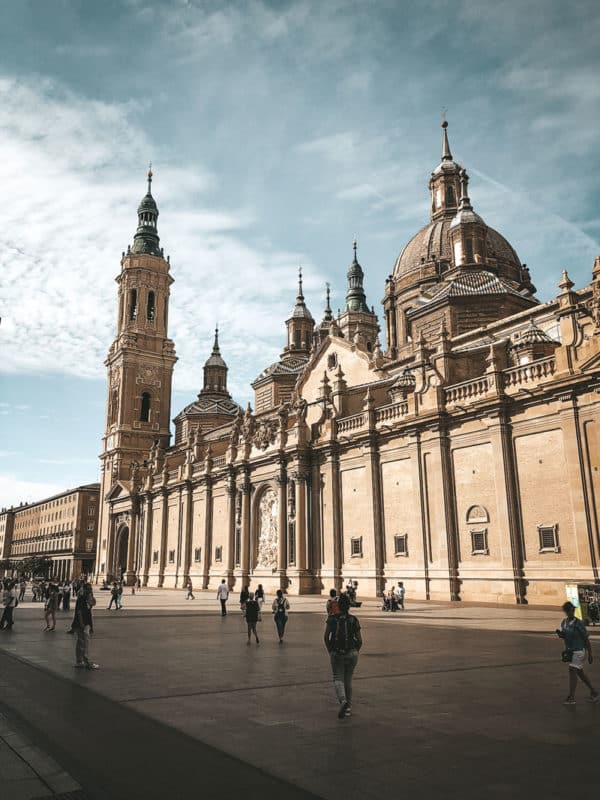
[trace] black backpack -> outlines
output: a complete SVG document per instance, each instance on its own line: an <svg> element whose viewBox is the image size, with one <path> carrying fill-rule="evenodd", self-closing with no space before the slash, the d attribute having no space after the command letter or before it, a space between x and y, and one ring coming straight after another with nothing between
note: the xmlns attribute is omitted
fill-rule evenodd
<svg viewBox="0 0 600 800"><path fill-rule="evenodd" d="M356 637L355 633L356 629L354 618L349 615L335 615L335 627L334 636L332 642L332 651L339 653L347 653L356 648Z"/></svg>

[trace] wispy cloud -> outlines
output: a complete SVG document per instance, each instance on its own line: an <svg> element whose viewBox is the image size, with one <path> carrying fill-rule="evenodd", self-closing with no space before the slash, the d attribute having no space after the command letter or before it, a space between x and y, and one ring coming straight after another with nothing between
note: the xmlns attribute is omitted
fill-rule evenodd
<svg viewBox="0 0 600 800"><path fill-rule="evenodd" d="M144 190L143 167L148 153L155 153L155 193L162 211L158 226L166 248L171 252L175 282L171 304L171 330L180 358L176 372L176 386L190 390L200 389L202 363L208 355L214 321L221 321L223 349L232 367L242 364L233 387L247 395L249 382L254 376L248 357L251 352L261 364L276 352L288 303L292 301L296 267L301 259L310 274L311 260L304 254L276 249L264 237L254 246L248 231L255 217L252 208L217 209L202 201L215 179L198 165L184 169L175 165L168 149L156 147L133 121L135 104L109 104L86 100L47 80L40 85L5 79L0 81L0 145L7 156L3 188L12 201L5 209L4 235L0 236L4 348L2 370L13 372L63 372L85 377L103 376L103 359L115 332L116 292L113 279L119 268L120 251L131 241L136 226L135 209ZM252 342L241 346L249 330L253 331ZM131 163L141 165L133 178ZM218 275L219 281L206 279Z"/></svg>
<svg viewBox="0 0 600 800"><path fill-rule="evenodd" d="M58 493L66 488L66 487L54 482L41 482L29 481L20 479L12 474L0 474L0 508L15 506L21 503L33 502Z"/></svg>

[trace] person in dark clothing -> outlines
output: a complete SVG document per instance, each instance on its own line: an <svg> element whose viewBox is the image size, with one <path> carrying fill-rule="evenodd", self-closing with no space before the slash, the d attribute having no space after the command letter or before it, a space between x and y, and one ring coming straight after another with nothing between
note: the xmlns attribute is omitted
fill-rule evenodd
<svg viewBox="0 0 600 800"><path fill-rule="evenodd" d="M98 669L98 665L89 659L89 644L91 635L93 631L92 609L96 602L93 593L92 586L88 583L84 583L78 592L75 610L75 618L73 624L73 628L77 635L76 644L76 662L74 666L77 668Z"/></svg>
<svg viewBox="0 0 600 800"><path fill-rule="evenodd" d="M63 589L62 601L62 605L63 611L70 611L71 587L70 583L66 583Z"/></svg>
<svg viewBox="0 0 600 800"><path fill-rule="evenodd" d="M330 657L334 685L339 705L338 718L342 719L351 715L352 701L352 679L355 668L358 662L358 655L363 643L359 620L349 613L350 602L347 594L341 594L338 600L339 613L329 616L327 620L324 636L324 642Z"/></svg>
<svg viewBox="0 0 600 800"><path fill-rule="evenodd" d="M251 636L253 633L257 644L260 644L256 629L256 625L259 619L260 608L258 603L254 598L254 593L250 591L245 604L245 614L247 626L247 644L250 645L251 641Z"/></svg>
<svg viewBox="0 0 600 800"><path fill-rule="evenodd" d="M286 612L290 607L288 600L284 597L282 589L278 589L276 593L276 597L272 605L272 610L280 644L283 643L283 639L288 616Z"/></svg>

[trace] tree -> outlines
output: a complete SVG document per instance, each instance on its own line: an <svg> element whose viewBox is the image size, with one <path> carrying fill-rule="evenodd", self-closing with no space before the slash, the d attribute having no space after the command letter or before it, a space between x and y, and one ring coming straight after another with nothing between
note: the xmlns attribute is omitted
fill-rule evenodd
<svg viewBox="0 0 600 800"><path fill-rule="evenodd" d="M47 577L50 571L52 562L51 559L45 556L31 556L24 559L17 565L20 572L28 574L32 577L39 576Z"/></svg>

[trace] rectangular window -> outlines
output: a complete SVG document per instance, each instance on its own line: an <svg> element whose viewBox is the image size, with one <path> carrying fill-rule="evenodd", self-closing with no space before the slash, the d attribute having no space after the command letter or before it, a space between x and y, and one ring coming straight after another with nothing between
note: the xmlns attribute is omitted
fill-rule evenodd
<svg viewBox="0 0 600 800"><path fill-rule="evenodd" d="M407 538L407 534L398 534L394 536L394 556L408 556Z"/></svg>
<svg viewBox="0 0 600 800"><path fill-rule="evenodd" d="M557 553L560 552L558 537L558 525L538 525L539 543L539 552L553 552Z"/></svg>
<svg viewBox="0 0 600 800"><path fill-rule="evenodd" d="M222 546L219 546L215 548L215 562L221 562L222 560Z"/></svg>
<svg viewBox="0 0 600 800"><path fill-rule="evenodd" d="M95 506L89 506L88 509L88 516L90 516L90 517L95 515Z"/></svg>
<svg viewBox="0 0 600 800"><path fill-rule="evenodd" d="M86 538L86 551L91 553L94 549L94 539L92 538Z"/></svg>
<svg viewBox="0 0 600 800"><path fill-rule="evenodd" d="M154 553L153 554L152 558L153 564L158 564L159 556L159 551L157 550L152 552Z"/></svg>
<svg viewBox="0 0 600 800"><path fill-rule="evenodd" d="M351 538L351 557L355 558L359 558L363 556L362 547L362 536L356 537Z"/></svg>
<svg viewBox="0 0 600 800"><path fill-rule="evenodd" d="M201 560L201 549L202 548L198 547L194 549L194 561L196 562L200 562Z"/></svg>
<svg viewBox="0 0 600 800"><path fill-rule="evenodd" d="M100 572L103 573L105 572L105 564L103 561L100 566Z"/></svg>
<svg viewBox="0 0 600 800"><path fill-rule="evenodd" d="M168 559L169 563L172 564L175 562L175 550L173 549L174 550L169 550Z"/></svg>
<svg viewBox="0 0 600 800"><path fill-rule="evenodd" d="M487 529L482 529L480 530L471 530L470 532L472 548L471 553L473 555L479 554L484 555L489 555L487 533Z"/></svg>

